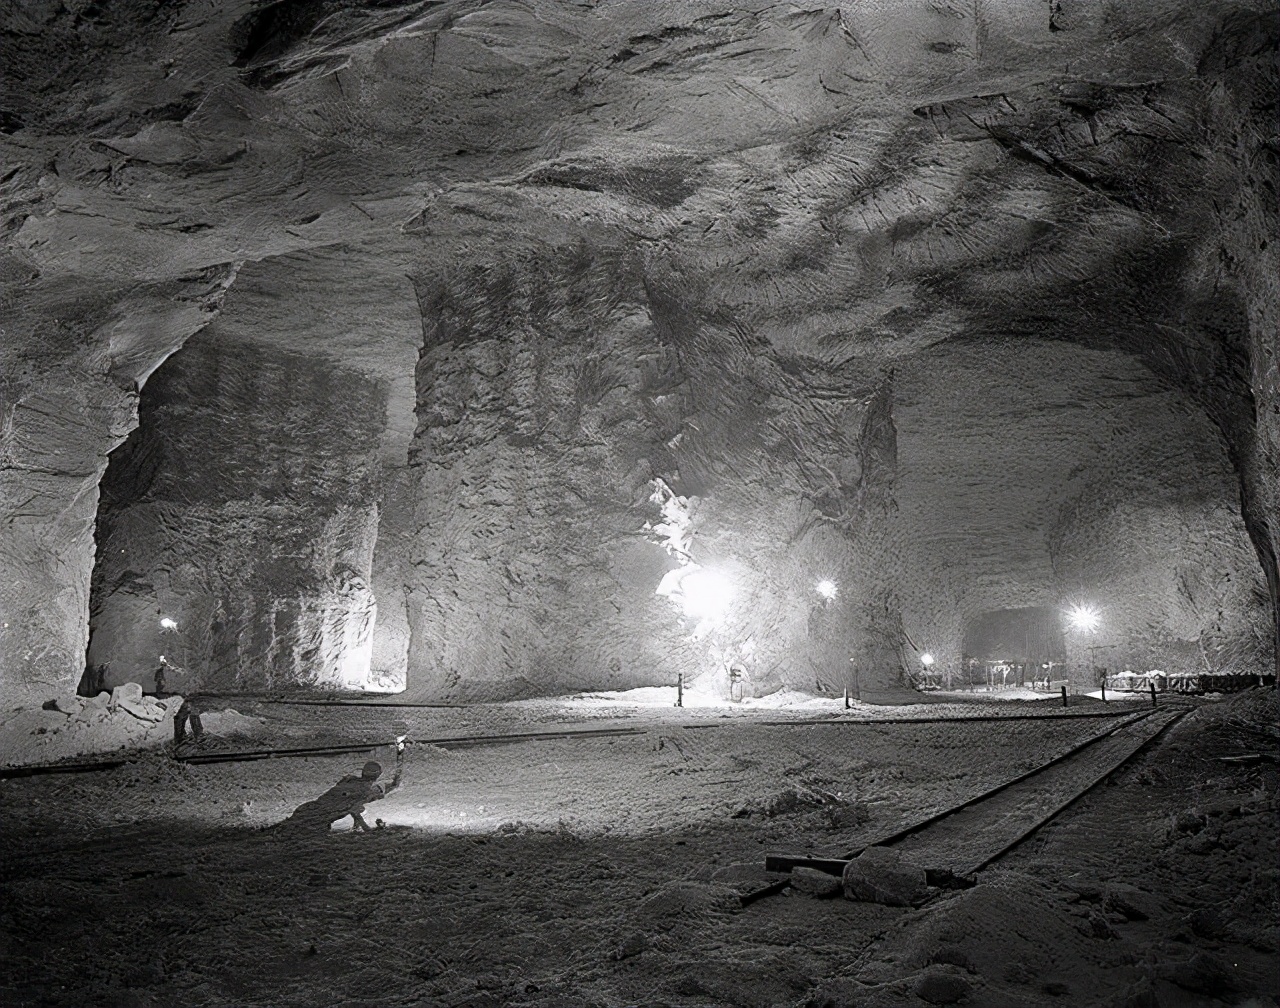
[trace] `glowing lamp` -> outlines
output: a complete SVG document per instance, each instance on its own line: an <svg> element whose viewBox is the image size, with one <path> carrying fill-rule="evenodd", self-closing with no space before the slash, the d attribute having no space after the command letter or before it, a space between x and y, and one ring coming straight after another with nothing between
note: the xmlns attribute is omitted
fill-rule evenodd
<svg viewBox="0 0 1280 1008"><path fill-rule="evenodd" d="M162 630L172 631L177 629L178 625L174 620L168 617L163 617L160 621L160 626Z"/></svg>
<svg viewBox="0 0 1280 1008"><path fill-rule="evenodd" d="M680 580L680 601L686 616L701 621L716 621L725 615L735 595L734 585L724 576L711 570L697 569Z"/></svg>
<svg viewBox="0 0 1280 1008"><path fill-rule="evenodd" d="M920 660L925 667L929 667L933 665L935 661L934 656L930 653L923 653Z"/></svg>
<svg viewBox="0 0 1280 1008"><path fill-rule="evenodd" d="M1101 622L1098 612L1093 608L1088 606L1074 606L1068 613L1069 622L1074 629L1086 632L1092 632L1096 630Z"/></svg>
<svg viewBox="0 0 1280 1008"><path fill-rule="evenodd" d="M834 600L838 594L838 587L836 583L828 578L817 582L815 589L820 596L827 600Z"/></svg>

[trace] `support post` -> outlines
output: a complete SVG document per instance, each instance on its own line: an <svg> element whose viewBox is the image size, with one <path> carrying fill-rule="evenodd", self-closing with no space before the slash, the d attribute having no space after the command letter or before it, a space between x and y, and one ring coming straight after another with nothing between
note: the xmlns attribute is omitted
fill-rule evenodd
<svg viewBox="0 0 1280 1008"><path fill-rule="evenodd" d="M1150 694L1153 708L1158 707L1157 699L1157 695L1155 681L1150 681Z"/></svg>
<svg viewBox="0 0 1280 1008"><path fill-rule="evenodd" d="M844 690L844 709L850 709L850 698L849 689L847 686Z"/></svg>
<svg viewBox="0 0 1280 1008"><path fill-rule="evenodd" d="M1105 678L1103 678L1101 686L1101 698L1104 703L1106 700L1106 691Z"/></svg>
<svg viewBox="0 0 1280 1008"><path fill-rule="evenodd" d="M1064 707L1068 705L1068 697L1066 684L1061 687L1061 692L1062 702Z"/></svg>
<svg viewBox="0 0 1280 1008"><path fill-rule="evenodd" d="M677 684L677 699L675 705L677 707L683 707L683 673L682 671L678 673Z"/></svg>

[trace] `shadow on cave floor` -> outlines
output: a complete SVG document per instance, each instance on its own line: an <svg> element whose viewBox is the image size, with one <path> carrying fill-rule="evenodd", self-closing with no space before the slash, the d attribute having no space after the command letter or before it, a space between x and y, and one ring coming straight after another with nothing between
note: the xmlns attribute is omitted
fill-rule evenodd
<svg viewBox="0 0 1280 1008"><path fill-rule="evenodd" d="M187 767L157 756L98 775L10 780L0 786L6 855L0 884L1 1002L15 1005L432 1005L451 1006L918 1004L917 987L938 971L963 980L981 1005L1124 1005L1133 992L1175 986L1179 1005L1244 1004L1274 966L1275 876L1265 852L1274 849L1276 768L1225 769L1216 756L1259 741L1257 725L1274 722L1274 693L1256 692L1198 710L1110 789L1022 849L974 890L940 894L919 912L794 893L738 908L735 894L761 886L765 851L836 853L990 786L1077 742L1091 722L1033 721L867 726L743 726L725 733L658 729L637 737L548 741L453 752L425 746L408 755L404 787L365 812L389 825L366 835L343 831L300 841L263 829L358 765L360 756ZM1126 885L1148 920L1129 919L1109 893Z"/></svg>

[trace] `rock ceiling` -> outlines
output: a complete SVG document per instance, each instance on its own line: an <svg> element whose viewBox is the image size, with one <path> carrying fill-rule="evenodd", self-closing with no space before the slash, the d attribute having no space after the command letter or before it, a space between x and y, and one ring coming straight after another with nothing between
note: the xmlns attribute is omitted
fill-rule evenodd
<svg viewBox="0 0 1280 1008"><path fill-rule="evenodd" d="M158 606L179 606L201 630L188 661L216 679L239 662L257 683L305 680L308 662L341 666L354 633L382 664L439 695L492 695L664 679L658 665L709 660L651 593L670 560L634 531L653 515L656 480L696 505L703 560L738 572L757 613L719 644L758 642L761 682L839 682L847 653L870 667L894 667L922 636L957 648L963 620L983 609L1051 602L1105 578L1165 584L1125 626L1144 640L1272 639L1277 579L1280 368L1276 355L1276 15L1271 5L923 0L825 5L673 3L52 0L14 5L5 16L2 180L4 320L0 447L0 669L8 682L46 690L78 679L87 626L98 484L109 454L144 417L103 500L123 510L99 530L100 592L129 598L103 616L104 640L143 663L123 642ZM271 531L289 523L290 570L209 571L223 527L244 555L284 549ZM1012 443L1007 471L1032 501L999 530L986 529L1012 489L962 463ZM846 585L842 617L789 601L824 564ZM1003 395L1074 418L1061 427L1031 410L990 427L988 370ZM985 548L1016 527L1037 544L1028 559ZM339 494L328 470L306 470L309 447L347 473ZM230 498L295 508L285 511L228 512ZM1053 474L1031 465L1062 430ZM1197 588L1185 582L1208 563L1226 573ZM1148 492L1159 507L1142 516L1122 506ZM375 595L380 637L359 636ZM200 454L218 446L218 491ZM1183 524L1196 544L1159 545ZM329 404L304 423L305 402Z"/></svg>

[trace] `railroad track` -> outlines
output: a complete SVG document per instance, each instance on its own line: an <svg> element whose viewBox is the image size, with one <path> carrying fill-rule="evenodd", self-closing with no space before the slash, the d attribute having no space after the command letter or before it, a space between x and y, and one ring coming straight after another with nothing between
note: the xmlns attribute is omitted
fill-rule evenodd
<svg viewBox="0 0 1280 1008"><path fill-rule="evenodd" d="M972 876L1005 855L1128 762L1188 712L1190 708L1166 708L1134 715L1093 735L1058 756L1013 779L835 858L785 855L768 855L765 866L768 871L788 872L797 867L808 867L839 876L847 863L871 846L891 847L927 870L931 884L971 884ZM741 897L745 905L783 890L790 882L783 879Z"/></svg>
<svg viewBox="0 0 1280 1008"><path fill-rule="evenodd" d="M706 730L760 725L775 727L914 725L985 721L990 722L1073 719L1108 719L1128 716L1131 710L1077 712L904 718L862 719L845 718L723 722L684 724L658 724L563 731L532 732L412 739L409 744L432 745L448 748L503 744L571 737L637 735L652 730L678 727L684 730ZM173 758L181 762L203 764L361 754L395 744L388 739L335 744L184 753ZM0 767L0 779L105 771L136 761L144 752L104 759L46 764L30 764ZM389 704L344 703L336 706L394 706ZM318 704L314 701L263 701L268 702Z"/></svg>

